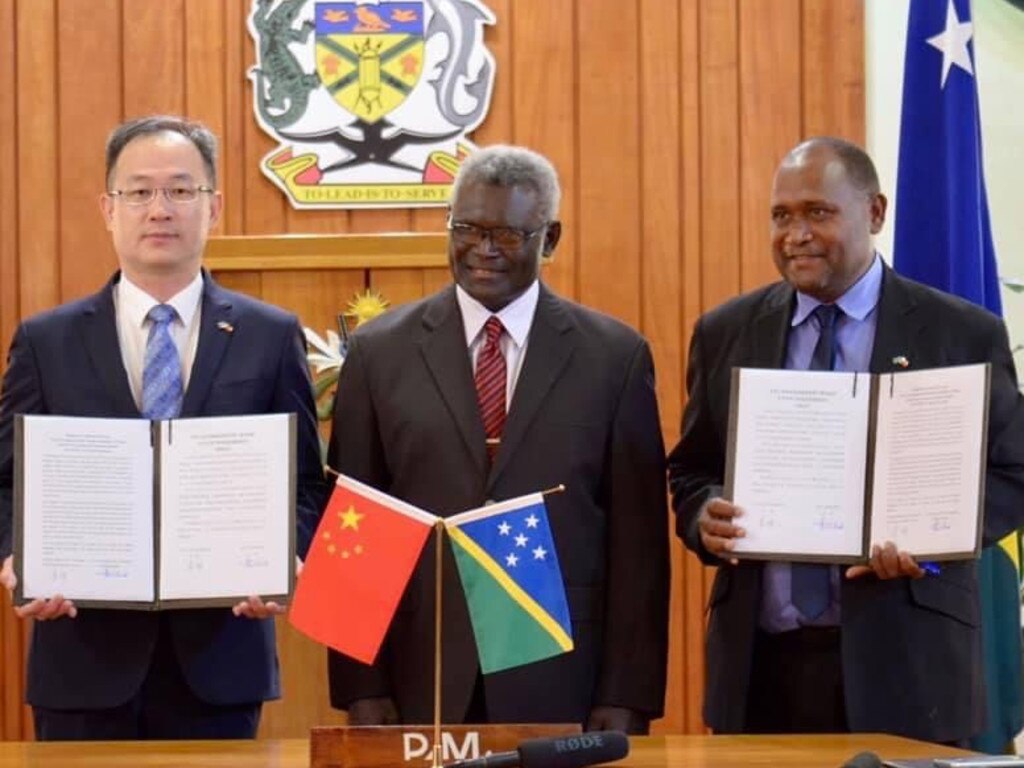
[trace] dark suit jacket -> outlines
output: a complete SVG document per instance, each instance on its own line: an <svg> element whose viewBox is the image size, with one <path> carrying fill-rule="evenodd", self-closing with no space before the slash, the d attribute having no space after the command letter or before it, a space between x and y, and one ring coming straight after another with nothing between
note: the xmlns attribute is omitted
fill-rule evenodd
<svg viewBox="0 0 1024 768"><path fill-rule="evenodd" d="M354 335L341 373L328 461L336 469L441 516L565 483L566 492L547 496L549 516L565 581L575 641L573 653L484 677L488 717L495 722L583 722L595 704L626 706L655 718L663 712L667 645L668 559L663 448L655 396L653 367L648 345L636 332L610 318L556 297L543 286L499 452L489 470L464 328L453 287L375 319ZM404 722L429 723L432 715L434 578L432 541L419 563L376 663L370 667L334 653L329 657L332 705L343 707L363 697L393 696ZM479 669L472 632L450 549L444 546L443 643L443 716L446 723L463 721Z"/></svg>
<svg viewBox="0 0 1024 768"><path fill-rule="evenodd" d="M884 731L932 741L954 741L981 731L985 716L978 586L975 561L943 563L941 574L916 580L864 578L842 582L841 601L842 658L849 724L853 731ZM885 268L870 370L876 373L898 370L892 358L904 355L914 369L991 361L992 369L984 541L989 544L1024 523L1024 412L1005 329L999 318L964 301L903 278ZM668 458L678 534L708 565L721 563L702 547L696 522L703 502L722 493L731 370L734 366L782 368L795 293L786 283L777 283L724 304L698 320L692 340L687 379L689 399L683 418L681 441ZM753 643L761 591L762 564L748 561L719 567L710 599L711 613L707 637L707 685L704 720L717 732L743 732Z"/></svg>
<svg viewBox="0 0 1024 768"><path fill-rule="evenodd" d="M299 554L303 556L316 526L324 492L315 414L301 330L295 317L277 308L224 289L205 274L198 345L180 417L296 412L297 416L297 513ZM0 558L11 554L13 425L15 414L52 414L73 416L141 418L131 393L118 342L111 291L117 276L98 293L30 318L19 326L12 342L0 400ZM139 689L149 666L161 617L155 612L84 609L76 617L34 624L28 666L27 697L30 704L57 709L109 708L124 703ZM228 609L191 609L166 612L177 656L190 686L200 698L214 704L253 702L280 696L273 621L235 618ZM218 322L231 324L232 333L217 328Z"/></svg>

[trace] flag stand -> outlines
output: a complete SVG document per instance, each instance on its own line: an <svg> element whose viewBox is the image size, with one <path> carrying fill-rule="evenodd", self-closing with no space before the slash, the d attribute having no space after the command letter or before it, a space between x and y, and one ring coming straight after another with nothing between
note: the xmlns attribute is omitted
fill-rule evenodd
<svg viewBox="0 0 1024 768"><path fill-rule="evenodd" d="M435 524L435 590L434 679L433 751L432 768L442 768L443 763L441 729L442 634L442 596L443 592L442 551L444 524L442 520L438 520Z"/></svg>
<svg viewBox="0 0 1024 768"><path fill-rule="evenodd" d="M514 750L526 739L562 737L582 732L580 723L490 724L447 725L442 728L442 680L443 548L445 522L432 516L428 525L435 529L435 651L433 721L430 725L407 724L388 726L320 726L310 729L310 768L335 768L340 765L356 768L391 768L417 761L429 761L432 768L442 768L444 760L464 760L478 758L491 753ZM359 492L386 495L368 487L359 487ZM542 491L542 495L564 490L564 485ZM352 478L343 478L348 486L359 486Z"/></svg>

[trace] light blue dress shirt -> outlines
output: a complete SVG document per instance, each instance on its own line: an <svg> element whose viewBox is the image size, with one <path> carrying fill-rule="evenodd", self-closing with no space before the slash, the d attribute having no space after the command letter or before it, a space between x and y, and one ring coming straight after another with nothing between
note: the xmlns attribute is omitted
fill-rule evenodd
<svg viewBox="0 0 1024 768"><path fill-rule="evenodd" d="M836 336L837 344L835 370L850 372L867 372L869 368L877 321L877 307L880 296L883 271L881 258L877 253L871 267L836 303L843 312L837 319ZM838 566L831 567L831 595L829 607L813 621L805 619L791 601L791 567L789 563L765 563L759 625L763 631L775 633L796 629L801 626L838 626L840 616L839 589L842 569ZM792 370L807 370L819 335L817 319L811 315L821 302L798 291L787 344L785 368Z"/></svg>

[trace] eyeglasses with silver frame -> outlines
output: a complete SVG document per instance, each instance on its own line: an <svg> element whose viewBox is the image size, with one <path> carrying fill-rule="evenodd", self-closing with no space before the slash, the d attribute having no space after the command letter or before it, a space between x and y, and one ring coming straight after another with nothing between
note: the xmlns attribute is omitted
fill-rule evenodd
<svg viewBox="0 0 1024 768"><path fill-rule="evenodd" d="M196 186L181 186L152 188L148 187L143 187L120 190L111 190L106 193L113 197L119 197L129 206L145 206L151 204L158 192L162 193L165 199L174 204L185 205L193 203L199 198L200 193L214 193L215 189L204 185Z"/></svg>

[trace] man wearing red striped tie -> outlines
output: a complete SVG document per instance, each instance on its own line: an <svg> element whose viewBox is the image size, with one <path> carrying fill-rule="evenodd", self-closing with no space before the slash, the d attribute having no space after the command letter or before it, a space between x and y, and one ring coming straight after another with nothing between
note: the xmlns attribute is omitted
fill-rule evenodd
<svg viewBox="0 0 1024 768"><path fill-rule="evenodd" d="M481 673L466 606L450 551L444 552L442 715L445 722L578 722L591 729L615 728L641 734L663 710L667 642L668 562L663 451L650 350L643 337L619 321L554 295L539 279L540 263L550 259L560 238L558 178L552 165L535 151L497 145L474 153L463 165L454 186L448 220L450 264L455 283L432 296L383 315L354 333L340 378L328 461L335 469L435 514L448 515L563 483L567 491L547 497L550 522L567 591L575 650L551 659L487 675ZM413 576L378 658L372 666L330 653L331 704L348 710L350 724L423 723L432 718L434 594L432 542Z"/></svg>

